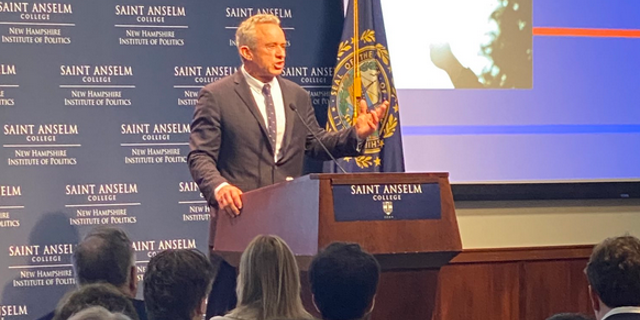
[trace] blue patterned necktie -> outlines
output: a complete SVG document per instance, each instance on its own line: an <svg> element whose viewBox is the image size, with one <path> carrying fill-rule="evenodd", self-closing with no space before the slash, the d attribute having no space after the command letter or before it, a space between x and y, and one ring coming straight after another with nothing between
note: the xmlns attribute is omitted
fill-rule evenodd
<svg viewBox="0 0 640 320"><path fill-rule="evenodd" d="M270 141L274 151L274 153L276 148L277 126L277 122L274 103L271 95L270 88L270 84L265 84L262 90L262 92L265 98L265 102L267 119L267 130Z"/></svg>

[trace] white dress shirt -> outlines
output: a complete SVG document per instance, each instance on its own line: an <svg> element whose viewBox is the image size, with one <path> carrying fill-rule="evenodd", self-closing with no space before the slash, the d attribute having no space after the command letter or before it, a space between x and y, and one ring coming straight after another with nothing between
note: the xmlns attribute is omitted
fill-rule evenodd
<svg viewBox="0 0 640 320"><path fill-rule="evenodd" d="M276 134L276 143L274 155L274 161L277 162L282 156L282 144L286 126L286 120L285 109L282 92L276 77L267 83L271 86L270 90L274 105L277 123ZM248 73L242 65L241 70L251 90L255 102L263 118L265 125L268 125L265 98L262 91L265 83L255 78Z"/></svg>

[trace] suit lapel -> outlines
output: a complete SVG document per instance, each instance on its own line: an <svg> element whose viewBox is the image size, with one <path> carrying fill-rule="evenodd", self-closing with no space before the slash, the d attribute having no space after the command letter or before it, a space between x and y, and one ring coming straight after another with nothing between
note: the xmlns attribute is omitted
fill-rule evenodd
<svg viewBox="0 0 640 320"><path fill-rule="evenodd" d="M269 150L271 154L273 154L274 146L271 146L270 138L268 140L268 132L265 125L264 120L253 98L253 95L249 86L246 82L240 70L234 74L234 80L236 84L235 89L236 92L248 108L258 123L265 138L266 142L269 146Z"/></svg>
<svg viewBox="0 0 640 320"><path fill-rule="evenodd" d="M284 155L286 155L287 149L291 141L293 132L293 125L295 121L296 116L294 111L289 107L290 104L294 104L294 98L292 93L283 80L279 77L277 77L282 93L286 120L285 127L285 131L281 148L283 156L280 160L284 159Z"/></svg>

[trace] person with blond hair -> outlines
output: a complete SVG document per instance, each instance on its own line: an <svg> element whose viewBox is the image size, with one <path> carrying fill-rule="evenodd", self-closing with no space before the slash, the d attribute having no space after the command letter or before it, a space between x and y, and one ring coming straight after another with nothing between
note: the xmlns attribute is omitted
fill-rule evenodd
<svg viewBox="0 0 640 320"><path fill-rule="evenodd" d="M314 319L304 308L300 296L300 285L299 270L294 255L289 247L280 237L271 235L260 235L253 239L242 254L239 267L238 283L236 290L238 301L236 308L223 317L214 317L213 320L259 320L290 319Z"/></svg>

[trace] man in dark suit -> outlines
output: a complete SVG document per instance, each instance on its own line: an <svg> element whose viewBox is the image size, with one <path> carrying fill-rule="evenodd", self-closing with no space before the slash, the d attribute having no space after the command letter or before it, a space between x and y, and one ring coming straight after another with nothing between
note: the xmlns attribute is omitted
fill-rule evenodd
<svg viewBox="0 0 640 320"><path fill-rule="evenodd" d="M139 320L147 320L147 315L143 301L135 299L137 291L137 274L135 264L135 258L131 240L123 230L113 227L97 227L89 232L74 250L73 259L77 281L80 287L90 284L99 283L107 283L113 285L130 300L138 314ZM39 320L49 320L53 318L55 312L50 312Z"/></svg>
<svg viewBox="0 0 640 320"><path fill-rule="evenodd" d="M597 320L640 320L640 240L632 235L613 238L608 238L595 247L585 270L589 284L589 291L593 307Z"/></svg>
<svg viewBox="0 0 640 320"><path fill-rule="evenodd" d="M306 127L305 122L335 157L356 156L364 149L364 140L377 129L379 121L388 107L387 102L370 111L362 100L354 126L340 132L327 132L318 126L308 93L298 85L279 76L284 71L287 41L277 16L261 14L250 17L241 23L236 32L236 43L243 65L235 74L204 87L200 92L191 126L190 145L191 151L187 157L191 173L212 209L209 245L212 249L218 213L225 212L231 216L239 215L242 207L241 193L302 175L304 154L317 159L328 160L326 153ZM230 287L235 285L235 271L213 254L212 262L218 270L212 293L218 298L209 300L210 309L219 304L227 304L229 309L235 304L234 299L224 302L224 294L217 294L221 282ZM221 314L226 310L219 310L207 315ZM296 114L296 110L301 114L302 122Z"/></svg>

